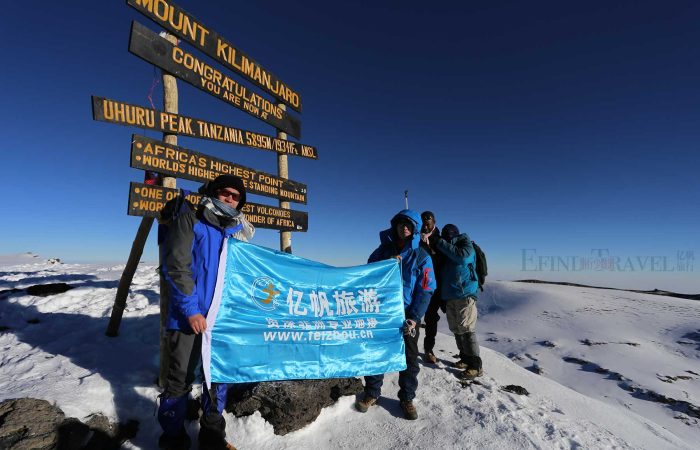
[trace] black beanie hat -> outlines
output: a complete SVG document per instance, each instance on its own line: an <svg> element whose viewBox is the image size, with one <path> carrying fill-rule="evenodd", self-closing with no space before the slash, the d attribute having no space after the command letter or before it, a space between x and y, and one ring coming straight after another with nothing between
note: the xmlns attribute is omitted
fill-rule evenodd
<svg viewBox="0 0 700 450"><path fill-rule="evenodd" d="M457 226L453 224L448 224L443 227L441 237L446 240L450 240L460 234L459 230Z"/></svg>
<svg viewBox="0 0 700 450"><path fill-rule="evenodd" d="M218 190L228 187L235 189L240 193L240 199L236 209L240 211L246 202L246 191L242 180L240 177L233 175L220 175L213 180L206 183L200 188L199 192L210 197L215 197Z"/></svg>
<svg viewBox="0 0 700 450"><path fill-rule="evenodd" d="M425 221L432 218L434 221L435 219L434 212L427 210L423 212L422 211L421 216L422 220Z"/></svg>

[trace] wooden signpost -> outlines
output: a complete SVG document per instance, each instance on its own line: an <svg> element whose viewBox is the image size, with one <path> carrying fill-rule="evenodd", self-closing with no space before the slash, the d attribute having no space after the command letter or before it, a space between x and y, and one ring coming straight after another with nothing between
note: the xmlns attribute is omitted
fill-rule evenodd
<svg viewBox="0 0 700 450"><path fill-rule="evenodd" d="M211 95L297 138L301 138L301 122L296 118L291 116L276 104L256 93L191 54L172 44L144 26L134 21L132 25L129 46L130 52L150 63L155 65Z"/></svg>
<svg viewBox="0 0 700 450"><path fill-rule="evenodd" d="M100 97L92 96L93 120L163 132L163 141L137 135L132 136L131 167L159 173L160 186L134 182L130 183L128 214L143 217L120 281L106 334L110 336L117 336L131 283L154 219L158 218L165 203L181 192L174 188L176 178L198 181L209 181L222 174L238 175L242 180L248 193L277 198L280 207L248 202L241 210L256 228L280 230L280 250L291 252L291 231L304 232L308 230L308 213L291 209L290 202L307 204L307 185L288 179L288 155L311 159L319 158L315 147L287 140L287 134L299 139L301 135L301 120L287 112L287 106L301 113L301 99L299 94L239 49L169 0L126 0L128 4L173 34L162 37L140 24L132 22L128 51L163 70L164 104L163 111ZM176 77L275 127L276 135L268 135L179 114ZM277 153L278 175L272 175L176 145L178 135L204 139ZM268 99L178 46L176 36L180 37L215 60L273 96L275 100ZM166 284L161 273L161 329L164 325L169 301ZM161 368L158 384L163 385L168 354L165 342L161 337ZM201 196L193 192L186 197L194 205L198 205Z"/></svg>

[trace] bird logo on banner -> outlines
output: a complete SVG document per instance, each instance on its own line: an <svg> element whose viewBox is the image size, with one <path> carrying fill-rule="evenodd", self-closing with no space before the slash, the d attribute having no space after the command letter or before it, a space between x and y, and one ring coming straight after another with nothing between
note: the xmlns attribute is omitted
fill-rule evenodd
<svg viewBox="0 0 700 450"><path fill-rule="evenodd" d="M267 311L273 311L277 305L277 297L281 291L277 289L274 280L268 277L259 277L253 281L251 289L251 298L253 302L258 308Z"/></svg>

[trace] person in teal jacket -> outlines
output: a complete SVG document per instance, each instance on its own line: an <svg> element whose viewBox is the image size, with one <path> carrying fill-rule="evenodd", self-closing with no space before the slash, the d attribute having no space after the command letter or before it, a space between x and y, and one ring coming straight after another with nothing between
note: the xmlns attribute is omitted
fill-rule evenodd
<svg viewBox="0 0 700 450"><path fill-rule="evenodd" d="M401 261L405 315L405 324L403 329L407 368L399 373L399 390L398 395L405 418L412 420L417 419L417 412L413 403L418 385L417 377L420 370L418 359L419 324L427 309L432 293L436 287L431 258L425 250L419 246L421 218L415 211L407 209L399 212L391 219L391 228L380 232L380 246L370 255L368 263L398 257ZM365 412L376 403L381 393L384 374L365 376L364 396L355 403L358 411Z"/></svg>
<svg viewBox="0 0 700 450"><path fill-rule="evenodd" d="M475 251L471 241L466 233L460 233L456 225L448 224L443 227L441 238L435 244L436 249L445 256L444 263L441 269L441 281L442 299L446 301L446 314L450 331L453 332L460 355L460 360L454 366L465 370L459 374L460 378L472 379L483 374L482 361L479 355L479 348L476 336L478 278L476 272L476 264Z"/></svg>

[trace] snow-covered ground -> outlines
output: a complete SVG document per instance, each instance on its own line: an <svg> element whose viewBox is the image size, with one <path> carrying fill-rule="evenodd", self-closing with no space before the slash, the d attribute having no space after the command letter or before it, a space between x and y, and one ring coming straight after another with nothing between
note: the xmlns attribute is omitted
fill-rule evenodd
<svg viewBox="0 0 700 450"><path fill-rule="evenodd" d="M449 364L456 349L443 318L435 349L441 361L437 366L422 365L416 402L420 420L413 422L402 419L397 397L397 374L387 376L382 400L365 415L353 410L354 397L345 397L323 411L315 423L285 436L277 436L259 414L240 419L227 415L227 432L238 449L319 448L433 448L452 449L475 448L696 448L700 438L700 420L687 414L687 404L700 405L700 302L650 295L585 288L490 281L480 299L479 334L486 373L479 383L464 387L458 383ZM124 447L153 449L159 433L154 414L158 352L158 278L155 266L141 265L136 273L118 338L103 336L123 266L104 267L92 265L51 264L31 255L0 257L0 400L18 397L42 398L56 403L68 415L82 419L99 411L115 420L137 419L140 423L139 435ZM8 290L54 282L65 282L76 287L64 293L42 298ZM502 391L502 387L512 384L524 387L531 395L522 396ZM654 401L659 395L684 402L671 405ZM195 436L197 423L191 423L190 435Z"/></svg>

